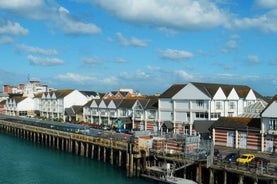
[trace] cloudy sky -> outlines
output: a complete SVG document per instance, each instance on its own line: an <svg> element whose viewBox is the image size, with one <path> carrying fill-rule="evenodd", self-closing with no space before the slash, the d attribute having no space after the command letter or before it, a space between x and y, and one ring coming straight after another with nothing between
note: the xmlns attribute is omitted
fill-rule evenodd
<svg viewBox="0 0 277 184"><path fill-rule="evenodd" d="M16 85L20 83L26 83L28 79L39 80L44 84L59 89L74 89L106 92L123 88L131 88L145 94L163 93L171 84L194 82L202 82L247 85L263 95L273 95L277 93L277 0L246 0L242 1L228 0L70 0L0 0L0 84Z"/></svg>

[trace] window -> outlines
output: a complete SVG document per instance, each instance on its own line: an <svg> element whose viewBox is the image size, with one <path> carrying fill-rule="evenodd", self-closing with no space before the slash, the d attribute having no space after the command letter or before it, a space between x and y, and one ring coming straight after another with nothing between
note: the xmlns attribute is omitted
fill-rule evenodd
<svg viewBox="0 0 277 184"><path fill-rule="evenodd" d="M208 113L204 112L196 112L196 118L202 119L207 118L208 118Z"/></svg>
<svg viewBox="0 0 277 184"><path fill-rule="evenodd" d="M234 101L230 101L229 104L229 109L235 109L236 107L235 102Z"/></svg>
<svg viewBox="0 0 277 184"><path fill-rule="evenodd" d="M222 109L222 105L221 102L216 102L216 108L217 110Z"/></svg>
<svg viewBox="0 0 277 184"><path fill-rule="evenodd" d="M204 105L204 101L202 100L197 100L196 103L198 107L203 107Z"/></svg>
<svg viewBox="0 0 277 184"><path fill-rule="evenodd" d="M269 129L272 130L277 130L277 119L270 119L269 122Z"/></svg>
<svg viewBox="0 0 277 184"><path fill-rule="evenodd" d="M221 113L211 113L211 119L215 118L218 119L221 115Z"/></svg>

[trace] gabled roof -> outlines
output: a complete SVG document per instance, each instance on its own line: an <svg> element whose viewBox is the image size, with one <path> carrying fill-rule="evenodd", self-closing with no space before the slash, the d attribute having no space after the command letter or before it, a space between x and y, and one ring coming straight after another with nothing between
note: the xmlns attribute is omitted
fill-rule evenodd
<svg viewBox="0 0 277 184"><path fill-rule="evenodd" d="M85 104L82 106L85 107L90 106L94 99L93 99L91 100L90 100Z"/></svg>
<svg viewBox="0 0 277 184"><path fill-rule="evenodd" d="M94 91L80 91L81 93L87 96L94 96L94 97L98 95L98 93Z"/></svg>
<svg viewBox="0 0 277 184"><path fill-rule="evenodd" d="M120 107L118 106L122 103L123 99L112 99L112 100L117 108L118 107Z"/></svg>
<svg viewBox="0 0 277 184"><path fill-rule="evenodd" d="M63 98L75 90L70 89L67 89L63 90L57 90L49 92L45 92L44 94L46 97L49 93L52 98L53 94L55 94L56 98Z"/></svg>
<svg viewBox="0 0 277 184"><path fill-rule="evenodd" d="M260 130L261 126L261 119L259 118L254 118L236 117L220 117L217 121L216 120L212 126L214 128L232 129L251 129Z"/></svg>
<svg viewBox="0 0 277 184"><path fill-rule="evenodd" d="M28 97L16 96L10 99L13 100L17 103L21 102L22 101Z"/></svg>
<svg viewBox="0 0 277 184"><path fill-rule="evenodd" d="M68 107L70 108L65 108L65 114L69 116L75 116L77 114L81 114L83 110L83 106L73 105L75 106Z"/></svg>
<svg viewBox="0 0 277 184"><path fill-rule="evenodd" d="M123 101L119 104L119 108L132 108L134 104L136 101L136 99L123 99Z"/></svg>
<svg viewBox="0 0 277 184"><path fill-rule="evenodd" d="M263 110L261 113L261 114L275 101L277 101L277 95L273 96L269 103L267 105Z"/></svg>
<svg viewBox="0 0 277 184"><path fill-rule="evenodd" d="M204 93L210 97L213 98L216 93L220 87L222 89L226 97L227 96L228 96L233 88L235 89L237 93L240 98L245 98L248 94L251 89L250 87L243 85L236 85L228 84L210 83L204 83L192 82L192 84ZM255 95L257 94L259 93L255 93ZM259 96L261 96L260 94Z"/></svg>
<svg viewBox="0 0 277 184"><path fill-rule="evenodd" d="M146 109L158 109L158 97L156 96L152 96L148 97L148 99L146 105L143 107Z"/></svg>
<svg viewBox="0 0 277 184"><path fill-rule="evenodd" d="M166 90L165 92L160 95L160 98L170 98L177 94L178 92L186 86L186 84L175 84L173 85Z"/></svg>

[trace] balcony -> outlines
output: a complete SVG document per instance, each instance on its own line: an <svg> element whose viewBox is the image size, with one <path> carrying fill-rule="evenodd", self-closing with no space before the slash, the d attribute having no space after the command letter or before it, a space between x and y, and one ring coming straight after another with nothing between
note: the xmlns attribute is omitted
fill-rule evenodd
<svg viewBox="0 0 277 184"><path fill-rule="evenodd" d="M268 134L277 135L277 130L268 130Z"/></svg>

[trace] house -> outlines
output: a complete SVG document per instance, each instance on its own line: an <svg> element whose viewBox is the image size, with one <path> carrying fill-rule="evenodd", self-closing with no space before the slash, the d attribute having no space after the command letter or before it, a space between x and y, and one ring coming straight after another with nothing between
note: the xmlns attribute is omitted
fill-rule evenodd
<svg viewBox="0 0 277 184"><path fill-rule="evenodd" d="M261 128L261 118L255 118L235 117L221 117L216 121L215 121L211 127L212 137L215 146L224 146L233 148L248 149L260 151L261 147L261 136L260 132Z"/></svg>
<svg viewBox="0 0 277 184"><path fill-rule="evenodd" d="M158 111L158 97L156 96L144 96L146 97L138 98L137 97L136 103L135 101L133 108L132 106L133 111L132 116L133 124L133 128L134 126L136 130L147 130L157 132Z"/></svg>
<svg viewBox="0 0 277 184"><path fill-rule="evenodd" d="M141 96L139 92L135 91L132 89L118 89L120 90L113 91L106 93L103 97L103 99L118 99L129 98L137 96Z"/></svg>
<svg viewBox="0 0 277 184"><path fill-rule="evenodd" d="M168 88L165 92L160 95L158 111L159 115L159 127L166 126L173 126L175 134L177 131L181 134L187 134L191 135L195 134L195 130L193 128L193 124L195 120L216 120L220 117L235 117L244 113L245 107L252 105L259 101L264 101L263 97L258 93L249 87L242 85L217 84L211 83L202 83L192 82L187 84L175 84Z"/></svg>
<svg viewBox="0 0 277 184"><path fill-rule="evenodd" d="M73 106L76 105L82 106L86 104L89 100L86 95L77 90L55 90L57 91L46 92L42 94L40 101L40 116L48 119L57 120L61 120L65 121L65 109Z"/></svg>
<svg viewBox="0 0 277 184"><path fill-rule="evenodd" d="M83 121L83 106L78 105L74 105L68 108L65 108L65 121L68 122L78 123Z"/></svg>
<svg viewBox="0 0 277 184"><path fill-rule="evenodd" d="M270 103L265 108L261 113L261 126L262 142L262 146L261 144L262 150L260 151L271 153L277 153L276 149L277 147L277 95L275 95L272 99Z"/></svg>
<svg viewBox="0 0 277 184"><path fill-rule="evenodd" d="M6 115L17 116L35 116L34 110L35 110L34 102L33 98L29 97L15 96L16 97L9 98L6 102L4 106L5 113Z"/></svg>

